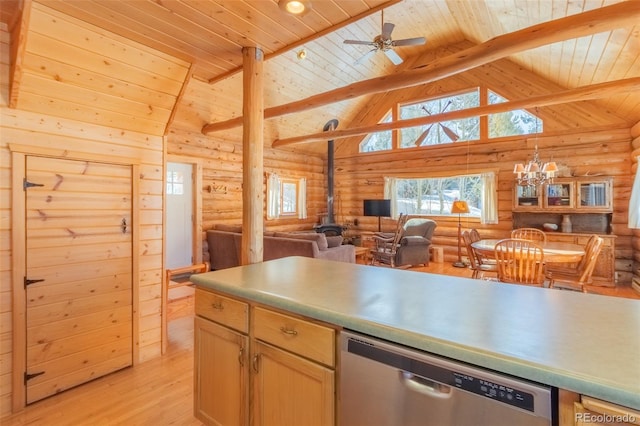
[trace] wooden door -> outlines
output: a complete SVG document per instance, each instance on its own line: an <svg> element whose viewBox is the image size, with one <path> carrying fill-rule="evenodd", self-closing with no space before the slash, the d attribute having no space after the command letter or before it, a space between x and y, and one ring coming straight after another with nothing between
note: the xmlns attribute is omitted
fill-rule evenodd
<svg viewBox="0 0 640 426"><path fill-rule="evenodd" d="M26 366L25 379L27 404L128 366L132 365L133 350L132 277L132 170L129 166L27 156L25 185L26 225L26 274L25 278L26 308Z"/></svg>

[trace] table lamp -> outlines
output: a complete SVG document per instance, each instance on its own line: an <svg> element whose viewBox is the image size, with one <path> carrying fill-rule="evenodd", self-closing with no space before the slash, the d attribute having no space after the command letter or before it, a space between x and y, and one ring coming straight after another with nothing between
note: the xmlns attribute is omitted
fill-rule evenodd
<svg viewBox="0 0 640 426"><path fill-rule="evenodd" d="M454 201L451 210L452 215L458 213L459 218L458 225L458 235L457 233L458 241L458 256L457 261L452 264L455 267L466 267L466 264L462 261L461 252L461 214L470 212L468 205L466 201L458 200L459 201Z"/></svg>

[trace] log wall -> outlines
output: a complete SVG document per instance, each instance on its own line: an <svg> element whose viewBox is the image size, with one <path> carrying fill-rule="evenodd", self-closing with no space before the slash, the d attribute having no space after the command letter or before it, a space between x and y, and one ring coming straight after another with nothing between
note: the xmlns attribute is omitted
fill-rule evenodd
<svg viewBox="0 0 640 426"><path fill-rule="evenodd" d="M478 228L482 236L489 238L502 238L508 236L512 228L512 210L514 178L513 164L528 161L533 153L534 145L538 145L542 161L555 160L561 168L567 167L574 176L593 175L606 175L614 177L613 189L614 207L612 218L612 231L616 236L616 268L620 283L630 283L633 255L632 238L633 232L627 227L628 203L632 182L630 171L631 136L628 128L606 130L549 134L535 138L504 138L493 141L466 142L435 146L347 156L336 159L336 193L341 202L340 214L344 220L353 221L357 219L359 225L352 232L371 232L377 230L377 218L362 217L362 200L369 198L382 198L384 176L431 176L445 173L462 174L468 171L497 170L498 177L499 223L494 225L481 225L478 220L463 218L463 228ZM453 262L457 257L457 217L431 217L438 222L434 237L434 245L443 247L446 262ZM392 219L383 219L383 229L392 230L394 225Z"/></svg>
<svg viewBox="0 0 640 426"><path fill-rule="evenodd" d="M192 78L178 107L167 136L167 153L197 159L202 165L202 230L211 229L218 225L238 225L242 223L242 179L243 144L241 128L226 132L214 133L206 136L201 133L202 126L211 118L211 99L216 99L215 105L225 105L228 101L229 93L222 93L215 90L208 84ZM308 216L306 220L288 219L266 220L266 207L265 205L264 229L270 231L284 231L310 229L321 220L327 209L326 190L326 147L321 154L310 154L293 147L286 149L272 149L265 145L263 153L264 170L263 188L266 192L266 175L275 172L282 178L298 179L303 177L307 179L307 202ZM208 192L208 185L220 186L223 190Z"/></svg>

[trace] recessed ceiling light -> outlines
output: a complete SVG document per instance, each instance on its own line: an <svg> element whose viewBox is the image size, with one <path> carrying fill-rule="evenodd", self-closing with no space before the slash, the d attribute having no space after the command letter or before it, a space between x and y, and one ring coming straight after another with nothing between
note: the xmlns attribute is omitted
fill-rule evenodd
<svg viewBox="0 0 640 426"><path fill-rule="evenodd" d="M312 8L310 0L279 0L278 4L281 9L287 13L297 16L302 16L309 12Z"/></svg>

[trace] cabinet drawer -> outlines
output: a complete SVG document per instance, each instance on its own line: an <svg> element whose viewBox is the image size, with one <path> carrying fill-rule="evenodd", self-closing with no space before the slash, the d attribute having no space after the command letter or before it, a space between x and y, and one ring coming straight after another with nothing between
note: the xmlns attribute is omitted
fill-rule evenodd
<svg viewBox="0 0 640 426"><path fill-rule="evenodd" d="M195 295L195 314L244 333L248 333L248 304L208 291L196 288Z"/></svg>
<svg viewBox="0 0 640 426"><path fill-rule="evenodd" d="M255 338L332 367L335 365L335 330L308 321L257 307L254 309L253 334Z"/></svg>

